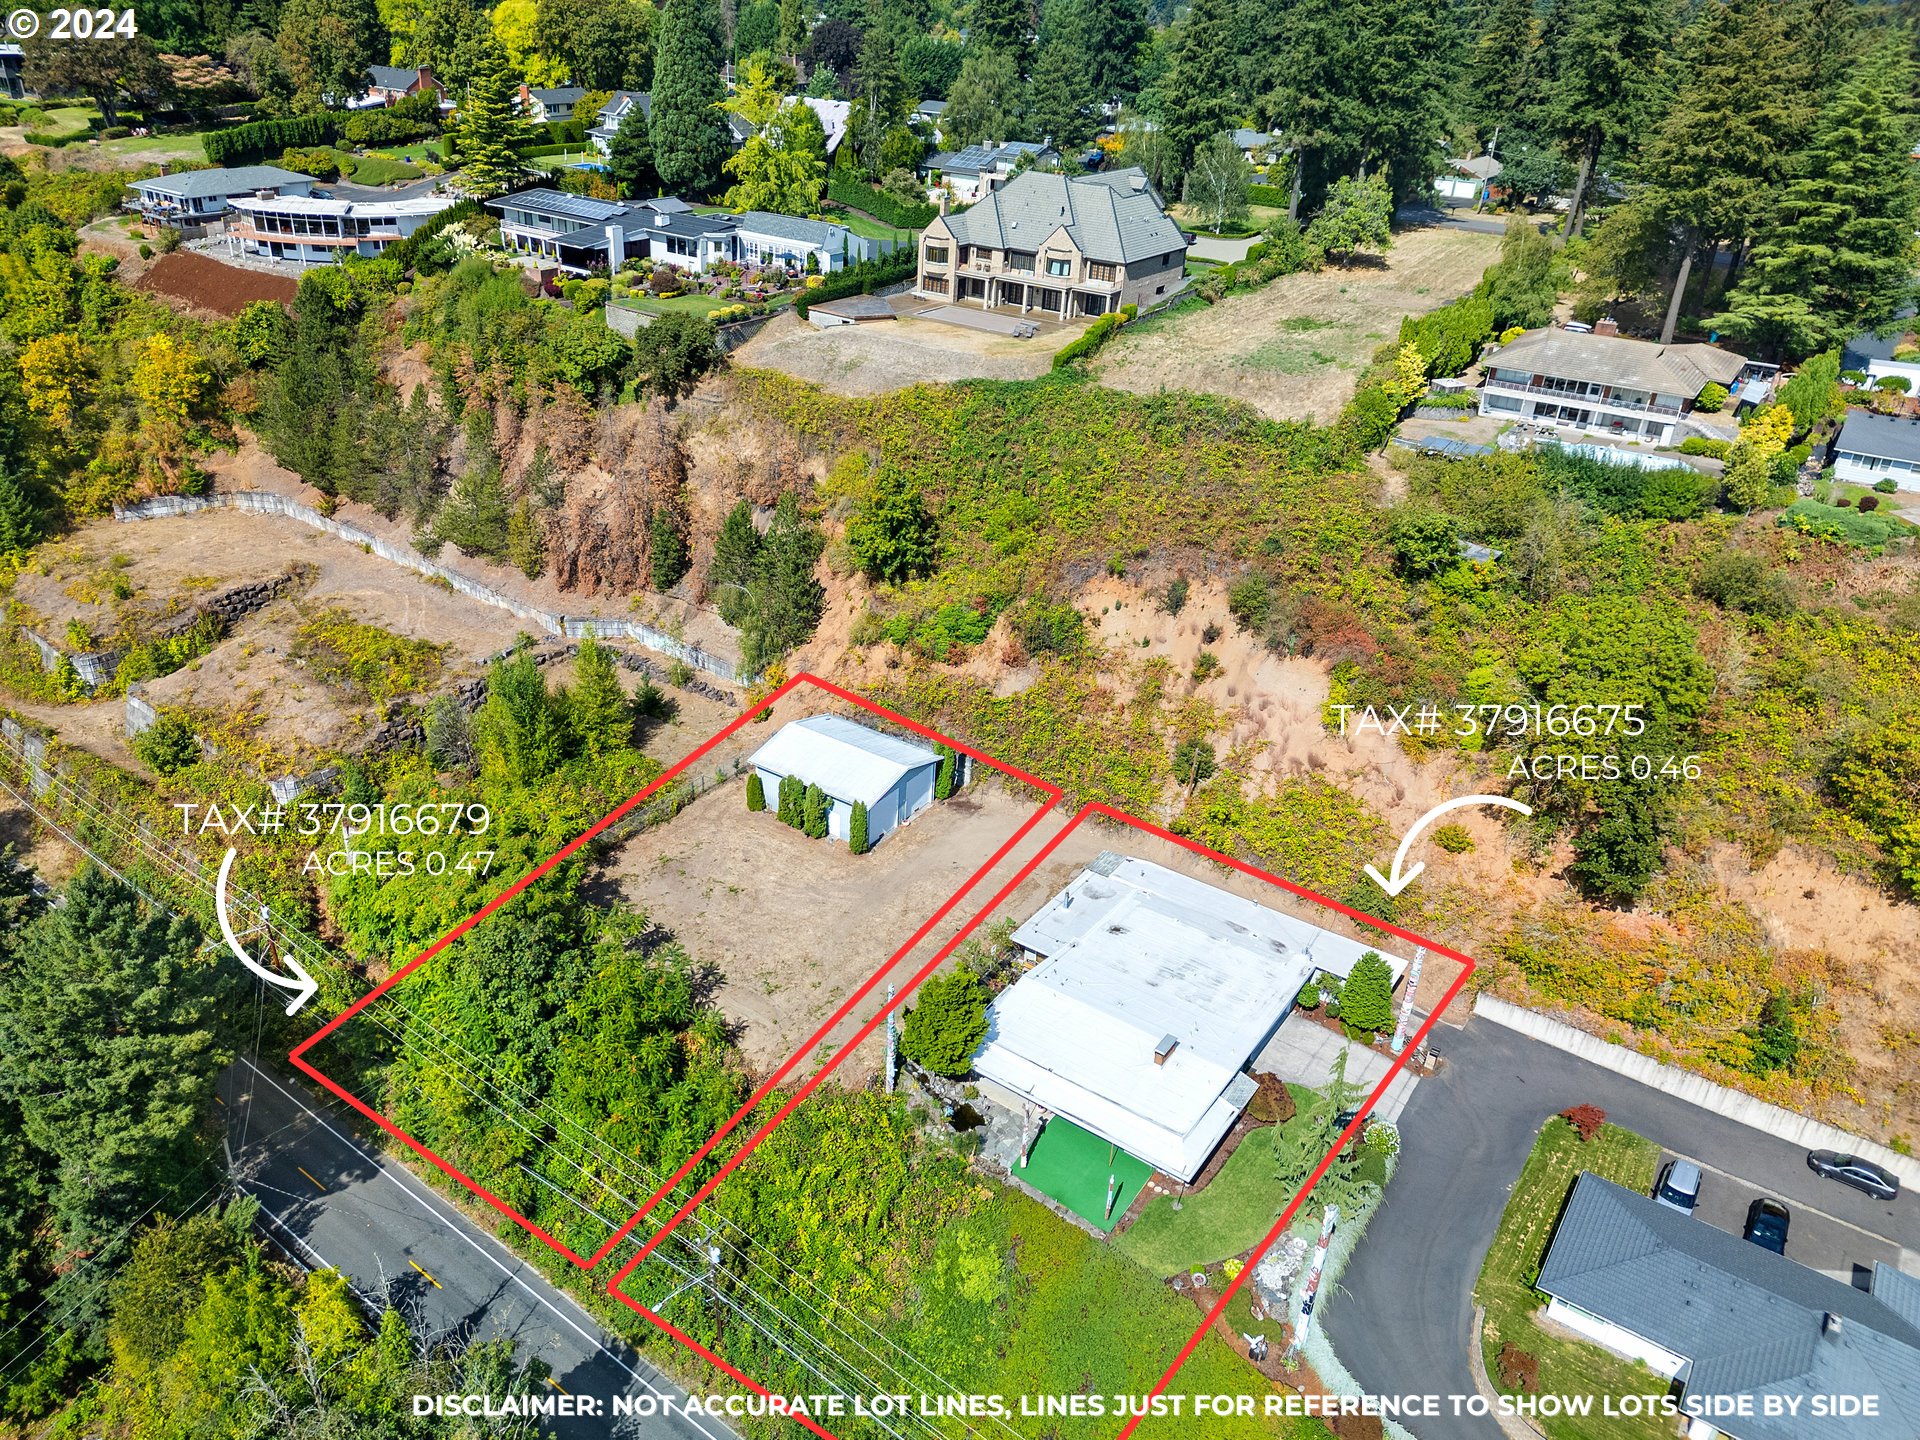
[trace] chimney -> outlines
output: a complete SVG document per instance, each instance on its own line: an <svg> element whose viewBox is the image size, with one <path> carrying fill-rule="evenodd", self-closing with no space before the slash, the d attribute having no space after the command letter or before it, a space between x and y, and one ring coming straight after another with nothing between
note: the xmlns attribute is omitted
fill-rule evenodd
<svg viewBox="0 0 1920 1440"><path fill-rule="evenodd" d="M948 214L949 206L949 193L943 185L937 192L936 199L937 214L944 216Z"/></svg>
<svg viewBox="0 0 1920 1440"><path fill-rule="evenodd" d="M608 251L609 272L617 272L625 260L624 239L624 227L619 223L610 223L605 228Z"/></svg>
<svg viewBox="0 0 1920 1440"><path fill-rule="evenodd" d="M1156 1046L1154 1052L1154 1062L1156 1066L1164 1066L1170 1056L1178 1046L1178 1039L1170 1033L1163 1036Z"/></svg>
<svg viewBox="0 0 1920 1440"><path fill-rule="evenodd" d="M1843 1325L1842 1316L1830 1311L1824 1314L1822 1325L1822 1334L1830 1339L1838 1339L1842 1333Z"/></svg>
<svg viewBox="0 0 1920 1440"><path fill-rule="evenodd" d="M1617 320L1610 315L1599 319L1594 323L1593 333L1598 336L1617 336L1619 332Z"/></svg>

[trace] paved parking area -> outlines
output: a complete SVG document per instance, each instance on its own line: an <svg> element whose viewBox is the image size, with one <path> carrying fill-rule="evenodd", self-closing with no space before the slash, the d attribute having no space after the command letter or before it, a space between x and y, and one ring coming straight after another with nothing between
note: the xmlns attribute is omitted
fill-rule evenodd
<svg viewBox="0 0 1920 1440"><path fill-rule="evenodd" d="M1346 1079L1360 1088L1363 1096L1371 1092L1390 1068L1392 1061L1375 1050L1349 1043L1343 1037L1300 1012L1291 1011L1249 1068L1272 1074L1283 1080L1317 1089L1325 1085L1341 1052L1347 1054ZM1372 1113L1397 1124L1417 1082L1416 1077L1404 1069L1395 1078Z"/></svg>
<svg viewBox="0 0 1920 1440"><path fill-rule="evenodd" d="M1665 1151L1661 1166L1676 1158L1692 1159L1703 1171L1701 1197L1694 1218L1736 1235L1744 1234L1748 1209L1755 1199L1765 1196L1783 1200L1790 1213L1786 1258L1862 1289L1877 1260L1911 1272L1920 1264L1920 1257L1890 1240L1808 1204L1784 1197L1681 1152ZM1852 1197L1855 1193L1834 1184L1836 1197Z"/></svg>

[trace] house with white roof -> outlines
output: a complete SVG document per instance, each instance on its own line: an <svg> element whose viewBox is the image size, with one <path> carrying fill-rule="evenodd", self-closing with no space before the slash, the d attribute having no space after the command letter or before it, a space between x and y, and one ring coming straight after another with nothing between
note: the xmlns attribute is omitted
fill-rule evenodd
<svg viewBox="0 0 1920 1440"><path fill-rule="evenodd" d="M192 170L154 176L130 183L133 196L125 205L150 226L196 231L225 219L233 198L254 195L307 196L313 191L315 179L272 165L245 166Z"/></svg>
<svg viewBox="0 0 1920 1440"><path fill-rule="evenodd" d="M1180 1182L1198 1176L1258 1089L1246 1069L1273 1035L1309 979L1323 971L1345 978L1370 947L1152 862L1106 852L1013 933L1011 942L1036 963L990 1006L988 1034L973 1063L985 1095L1012 1110L1033 1107L1089 1131ZM1378 949L1399 981L1407 962Z"/></svg>
<svg viewBox="0 0 1920 1440"><path fill-rule="evenodd" d="M297 195L259 194L235 197L230 203L228 242L238 253L300 264L327 264L351 257L376 258L395 242L413 234L426 221L456 203L457 196L437 191L403 198L374 201L353 201L321 194Z"/></svg>
<svg viewBox="0 0 1920 1440"><path fill-rule="evenodd" d="M929 746L887 734L837 715L820 715L788 723L749 758L769 798L776 794L781 780L792 775L806 785L821 787L830 801L828 837L844 841L848 839L853 804L862 802L868 811L868 845L874 845L933 803L940 756Z"/></svg>
<svg viewBox="0 0 1920 1440"><path fill-rule="evenodd" d="M1133 304L1144 310L1169 300L1183 285L1188 238L1167 215L1143 170L1131 167L1074 177L1040 170L1024 170L962 213L937 216L921 235L915 292L919 297L1050 314L1062 320L1094 317Z"/></svg>
<svg viewBox="0 0 1920 1440"><path fill-rule="evenodd" d="M1058 151L1045 142L1014 141L990 142L934 154L922 162L917 171L933 190L946 192L954 204L969 205L1027 168L1057 170L1062 162Z"/></svg>

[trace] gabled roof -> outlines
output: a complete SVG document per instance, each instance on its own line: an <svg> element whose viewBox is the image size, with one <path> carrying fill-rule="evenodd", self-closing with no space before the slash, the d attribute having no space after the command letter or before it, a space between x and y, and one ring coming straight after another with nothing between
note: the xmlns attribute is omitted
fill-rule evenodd
<svg viewBox="0 0 1920 1440"><path fill-rule="evenodd" d="M597 123L592 128L592 132L610 136L617 130L619 121L624 115L630 104L637 104L646 117L651 121L651 104L650 91L616 91L599 110Z"/></svg>
<svg viewBox="0 0 1920 1440"><path fill-rule="evenodd" d="M572 194L546 187L531 189L490 199L486 203L488 208L500 210L510 206L533 213L594 223L609 221L625 215L629 208L625 205Z"/></svg>
<svg viewBox="0 0 1920 1440"><path fill-rule="evenodd" d="M810 785L817 784L835 801L874 805L908 774L939 763L939 757L931 748L888 735L839 716L819 715L789 723L753 754L748 763L779 775L793 775Z"/></svg>
<svg viewBox="0 0 1920 1440"><path fill-rule="evenodd" d="M809 246L823 246L831 250L837 248L843 238L852 235L847 227L833 223L761 211L747 211L733 217L734 227L739 231L782 239Z"/></svg>
<svg viewBox="0 0 1920 1440"><path fill-rule="evenodd" d="M1866 331L1856 336L1844 346L1842 356L1842 369L1866 370L1872 361L1891 361L1894 352L1915 329L1914 311L1905 309L1884 327L1876 331Z"/></svg>
<svg viewBox="0 0 1920 1440"><path fill-rule="evenodd" d="M1268 146L1274 143L1274 136L1269 133L1245 128L1237 128L1231 132L1232 143L1241 150L1248 150Z"/></svg>
<svg viewBox="0 0 1920 1440"><path fill-rule="evenodd" d="M405 90L416 84L421 76L418 67L399 67L383 65L370 65L366 72L371 85L386 89Z"/></svg>
<svg viewBox="0 0 1920 1440"><path fill-rule="evenodd" d="M1157 254L1185 251L1187 240L1148 191L1122 190L1117 175L1072 177L1031 169L1012 178L966 211L945 218L957 242L992 248L1034 250L1058 229L1064 228L1084 257L1102 262L1126 262Z"/></svg>
<svg viewBox="0 0 1920 1440"><path fill-rule="evenodd" d="M1482 180L1491 180L1502 172L1503 167L1500 161L1489 155L1482 155L1458 159L1450 159L1447 163L1452 170Z"/></svg>
<svg viewBox="0 0 1920 1440"><path fill-rule="evenodd" d="M1920 461L1920 421L1855 409L1849 411L1839 434L1830 447L1833 454L1851 454L1898 461Z"/></svg>
<svg viewBox="0 0 1920 1440"><path fill-rule="evenodd" d="M1578 1176L1537 1281L1539 1290L1688 1360L1681 1374L1688 1396L1753 1395L1878 1394L1881 1416L1821 1419L1812 1415L1806 1397L1795 1416L1719 1420L1725 1433L1747 1440L1905 1440L1920 1432L1920 1328L1878 1298L1592 1174Z"/></svg>
<svg viewBox="0 0 1920 1440"><path fill-rule="evenodd" d="M133 182L130 187L140 191L186 199L237 195L264 189L275 189L287 185L312 185L313 178L270 165L252 165L236 167L206 169L156 176Z"/></svg>
<svg viewBox="0 0 1920 1440"><path fill-rule="evenodd" d="M584 87L573 86L547 88L529 88L529 98L538 100L545 105L577 103L587 92Z"/></svg>
<svg viewBox="0 0 1920 1440"><path fill-rule="evenodd" d="M1608 336L1548 327L1527 332L1491 354L1488 362L1497 368L1526 370L1563 379L1579 379L1686 398L1696 397L1709 381L1729 386L1747 364L1745 356L1704 344L1661 345L1620 336Z"/></svg>

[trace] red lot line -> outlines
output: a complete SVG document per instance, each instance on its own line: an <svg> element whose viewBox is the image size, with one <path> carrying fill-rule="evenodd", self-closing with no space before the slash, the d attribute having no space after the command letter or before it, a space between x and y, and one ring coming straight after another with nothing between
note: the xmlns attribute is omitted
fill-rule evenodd
<svg viewBox="0 0 1920 1440"><path fill-rule="evenodd" d="M669 1193L878 983L881 976L931 932L1061 799L1061 790L987 754L886 708L854 692L804 672L791 678L759 704L751 707L667 771L482 907L292 1050L289 1062L436 1168L465 1187L555 1251L583 1269L591 1269L606 1257L665 1193ZM513 899L777 702L801 685L810 685L962 753L1044 794L1048 798L822 1026L625 1224L588 1257L578 1253L316 1068L304 1055L398 983ZM852 1048L840 1050L835 1065Z"/></svg>
<svg viewBox="0 0 1920 1440"><path fill-rule="evenodd" d="M1342 1149L1365 1123L1368 1115L1466 983L1476 965L1470 957L1294 883L1227 856L1111 806L1095 802L1084 806L966 925L901 988L900 994L874 1017L776 1112L694 1196L678 1209L613 1277L608 1292L751 1391L770 1399L772 1391L623 1291L622 1282L825 1078L856 1047L993 912L1014 892L1083 821L1096 814L1129 826L1460 963L1460 973L1272 1227L1150 1391L1149 1398L1161 1396L1271 1246L1279 1239ZM692 1161L673 1180L659 1189L623 1227L616 1240L629 1233L691 1167ZM825 1440L839 1440L810 1417L798 1414L787 1418ZM1114 1440L1128 1440L1146 1417L1138 1414L1120 1430ZM738 1115L695 1156L697 1162L742 1116ZM811 1041L782 1070L789 1071L815 1042ZM862 990L871 990L880 977L877 973Z"/></svg>

